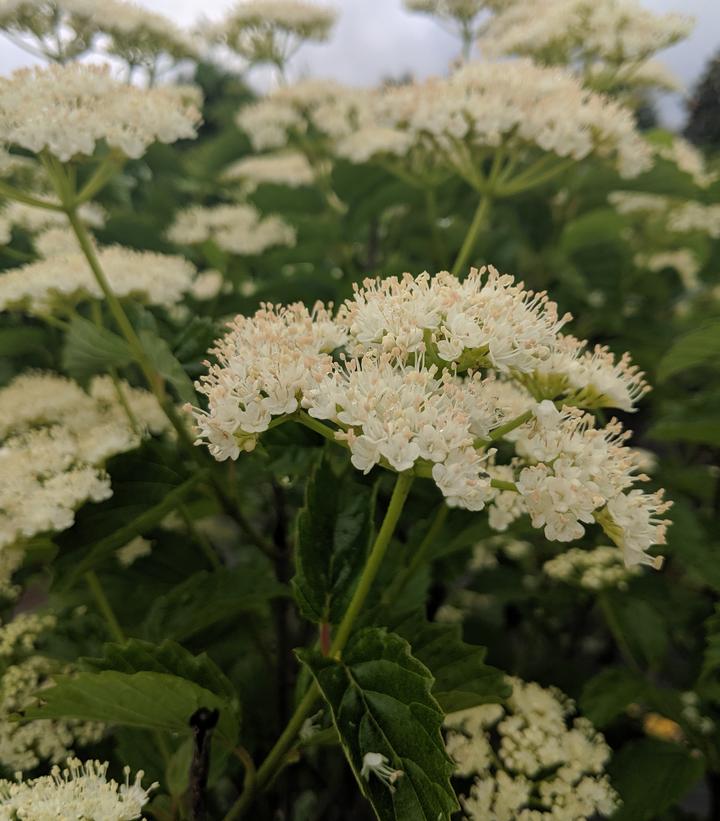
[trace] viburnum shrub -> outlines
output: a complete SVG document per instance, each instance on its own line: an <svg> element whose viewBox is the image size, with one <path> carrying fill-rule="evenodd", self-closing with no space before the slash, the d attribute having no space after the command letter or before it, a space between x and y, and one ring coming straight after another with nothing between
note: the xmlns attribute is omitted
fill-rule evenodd
<svg viewBox="0 0 720 821"><path fill-rule="evenodd" d="M0 0L0 26L9 38L52 63L0 78L0 482L0 818L11 820L238 819L553 821L715 819L720 805L718 560L717 376L720 234L714 161L668 131L637 128L642 88L662 86L652 55L689 33L685 17L655 15L631 1L406 2L462 36L464 59L443 77L355 90L329 79L292 80L292 60L304 42L327 40L338 11L299 0L245 0L191 34L129 2ZM274 65L279 85L260 98L220 63L229 51L233 69ZM77 62L91 52L113 63Z"/></svg>

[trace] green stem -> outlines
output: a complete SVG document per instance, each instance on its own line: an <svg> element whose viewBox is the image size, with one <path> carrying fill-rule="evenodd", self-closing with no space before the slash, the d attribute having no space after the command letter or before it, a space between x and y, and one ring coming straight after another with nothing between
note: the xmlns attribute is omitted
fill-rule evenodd
<svg viewBox="0 0 720 821"><path fill-rule="evenodd" d="M497 194L501 197L513 195L530 189L549 181L573 165L575 161L569 158L558 162L553 166L539 173L530 174L524 173L516 177L498 188Z"/></svg>
<svg viewBox="0 0 720 821"><path fill-rule="evenodd" d="M351 634L354 624L375 579L399 519L413 481L412 473L405 472L398 474L395 485L385 516L349 605L338 628L331 646L330 655L339 658ZM244 791L238 800L225 817L224 821L237 821L250 806L256 793L271 783L304 722L314 707L319 695L318 687L314 682L305 694L283 732L258 770L252 788Z"/></svg>
<svg viewBox="0 0 720 821"><path fill-rule="evenodd" d="M85 573L85 579L99 609L105 619L110 633L115 641L119 643L124 643L126 639L125 635L115 615L99 580L96 574L92 569Z"/></svg>
<svg viewBox="0 0 720 821"><path fill-rule="evenodd" d="M482 195L474 216L465 238L462 246L454 262L451 273L456 276L465 266L474 246L481 228L487 217L491 203L491 197L486 191Z"/></svg>
<svg viewBox="0 0 720 821"><path fill-rule="evenodd" d="M475 447L484 447L499 439L528 421L533 417L533 410L528 410L491 431L487 439L476 439L474 443Z"/></svg>
<svg viewBox="0 0 720 821"><path fill-rule="evenodd" d="M410 563L393 581L382 596L382 604L387 606L397 599L409 581L424 562L428 551L435 542L447 519L449 509L443 500L440 505L427 532L415 552Z"/></svg>
<svg viewBox="0 0 720 821"><path fill-rule="evenodd" d="M120 169L122 165L122 159L115 155L110 154L103 160L90 178L80 190L77 194L75 201L76 205L84 203L94 197L112 178Z"/></svg>
<svg viewBox="0 0 720 821"><path fill-rule="evenodd" d="M379 569L409 493L413 480L413 475L409 472L398 473L391 499L382 524L374 543L362 574L347 610L338 628L330 649L330 656L339 657L346 644L357 616L363 605Z"/></svg>
<svg viewBox="0 0 720 821"><path fill-rule="evenodd" d="M47 210L58 211L63 211L64 209L62 205L41 200L30 195L26 194L13 186L7 183L0 181L0 196L19 201L29 205Z"/></svg>

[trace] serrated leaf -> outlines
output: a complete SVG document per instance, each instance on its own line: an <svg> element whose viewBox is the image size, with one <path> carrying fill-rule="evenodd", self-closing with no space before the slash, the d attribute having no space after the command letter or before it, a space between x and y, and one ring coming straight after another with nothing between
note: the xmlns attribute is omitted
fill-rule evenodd
<svg viewBox="0 0 720 821"><path fill-rule="evenodd" d="M99 673L81 672L72 675L55 677L55 684L36 693L37 705L24 710L22 714L24 719L72 718L179 733L190 733L188 720L200 706L221 711L217 731L230 745L237 741L238 723L230 704L222 698L193 682L174 675L145 671L129 674L116 671L104 671Z"/></svg>
<svg viewBox="0 0 720 821"><path fill-rule="evenodd" d="M432 678L430 671L411 654L410 646L404 639L383 629L367 628L356 633L346 647L341 659L328 658L315 651L297 651L301 661L309 669L329 707L346 756L363 794L367 797L380 821L443 821L459 808L450 781L454 766L445 751L440 731L444 714L431 694ZM385 756L393 769L402 770L403 775L395 784L394 792L373 773L366 779L361 773L364 755L373 752Z"/></svg>
<svg viewBox="0 0 720 821"><path fill-rule="evenodd" d="M393 628L394 632L407 640L412 648L413 656L425 665L431 672L434 678L432 693L446 714L478 705L501 702L511 694L511 687L505 682L505 675L501 670L485 664L486 648L469 644L462 640L460 625L428 623L421 615L414 615Z"/></svg>
<svg viewBox="0 0 720 821"><path fill-rule="evenodd" d="M155 672L178 676L193 682L217 695L232 704L237 702L237 693L229 680L216 664L204 653L196 656L175 642L167 639L158 644L138 639L130 639L123 643L106 643L103 647L103 655L99 657L84 657L79 660L79 669L91 672L101 672L105 670L113 670L125 673L146 672Z"/></svg>
<svg viewBox="0 0 720 821"><path fill-rule="evenodd" d="M63 368L75 379L82 381L94 374L107 371L111 367L123 367L133 361L133 352L122 337L80 316L74 316L67 331L61 360Z"/></svg>
<svg viewBox="0 0 720 821"><path fill-rule="evenodd" d="M603 728L624 711L629 704L642 699L647 689L645 681L642 676L624 668L606 668L585 683L579 701L581 711L596 727Z"/></svg>
<svg viewBox="0 0 720 821"><path fill-rule="evenodd" d="M212 572L199 571L155 601L150 608L145 623L145 632L149 638L159 640L165 637L180 640L189 638L219 622L249 612L263 610L271 599L289 594L287 588L276 581L270 569L263 563L253 563L230 569L224 568Z"/></svg>
<svg viewBox="0 0 720 821"><path fill-rule="evenodd" d="M149 330L140 330L138 333L146 355L160 375L173 386L178 396L183 402L196 403L197 399L192 382L180 363L174 355L167 342L161 337Z"/></svg>
<svg viewBox="0 0 720 821"><path fill-rule="evenodd" d="M626 745L620 752L615 754L608 769L613 783L624 803L613 817L613 821L647 821L658 818L662 812L677 802L692 788L703 775L705 767L703 758L677 745L646 738Z"/></svg>
<svg viewBox="0 0 720 821"><path fill-rule="evenodd" d="M296 574L292 581L295 598L304 617L315 622L338 623L346 610L365 561L372 529L373 511L373 493L367 486L349 482L342 482L334 473L327 457L323 456L316 465L306 486L305 504L297 517L295 563Z"/></svg>
<svg viewBox="0 0 720 821"><path fill-rule="evenodd" d="M716 362L720 356L720 319L713 319L680 337L660 361L657 371L657 380L661 382L686 369L710 362Z"/></svg>

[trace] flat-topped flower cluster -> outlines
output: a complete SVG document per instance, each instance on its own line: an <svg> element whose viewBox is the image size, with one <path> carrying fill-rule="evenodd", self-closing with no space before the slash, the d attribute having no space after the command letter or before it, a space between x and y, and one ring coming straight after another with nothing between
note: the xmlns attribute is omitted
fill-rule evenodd
<svg viewBox="0 0 720 821"><path fill-rule="evenodd" d="M94 377L87 393L75 382L55 374L29 372L16 377L0 394L0 547L10 546L39 533L64 530L72 525L76 509L88 500L100 501L112 495L109 478L102 467L111 456L137 448L146 433L161 433L167 429L168 423L157 401L150 393L120 382L115 385L109 377Z"/></svg>
<svg viewBox="0 0 720 821"><path fill-rule="evenodd" d="M260 102L242 109L237 118L238 126L247 132L256 149L280 148L312 132L332 142L330 152L357 163L376 158L391 158L411 165L417 152L423 152L426 161L471 178L477 155L503 148L506 157L514 157L513 168L517 171L543 153L578 160L594 155L614 165L623 177L635 177L652 166L652 150L636 129L633 112L612 100L589 90L564 69L538 66L526 58L506 62L478 62L467 65L449 77L367 91L346 88L336 83L311 80L280 89Z"/></svg>
<svg viewBox="0 0 720 821"><path fill-rule="evenodd" d="M143 771L138 771L134 779L130 782L130 767L124 767L124 782L120 783L108 778L108 764L100 761L81 761L75 758L69 758L64 768L54 767L50 774L25 781L19 779L15 782L6 781L0 782L0 810L5 818L31 818L37 821L49 821L56 818L99 819L106 821L129 821L140 818L143 806L148 802L151 792L159 786L156 782L146 788L142 787Z"/></svg>
<svg viewBox="0 0 720 821"><path fill-rule="evenodd" d="M0 281L0 311L18 311L34 315L46 315L88 300L102 300L104 295L91 270L83 253L69 249L73 243L77 248L77 241L60 231L61 237L67 240L67 247L62 244L48 247L40 243L40 250L55 252L49 256L18 268L6 271ZM136 250L118 245L100 248L97 256L115 294L120 297L132 297L144 303L168 308L180 302L191 289L196 271L193 265L181 256Z"/></svg>
<svg viewBox="0 0 720 821"><path fill-rule="evenodd" d="M560 331L570 317L561 315L546 294L528 291L511 277L492 269L472 272L464 281L447 273L366 280L332 316L332 306L264 306L252 317L238 316L212 352L216 360L196 386L208 399L208 410L194 410L199 439L219 461L253 449L261 433L292 418L348 447L354 467L367 473L376 465L432 478L450 505L478 511L489 505L492 525L501 530L524 512L551 540L570 541L583 537L585 526L597 522L624 552L626 564L659 564L645 552L653 545L663 543L667 522L660 517L667 507L660 492L648 495L634 486L644 478L637 453L625 445L628 435L616 419L600 428L590 410L615 407L629 412L649 387L627 354L617 359L604 347L591 348ZM503 439L514 447L514 457L501 461L493 445Z"/></svg>
<svg viewBox="0 0 720 821"><path fill-rule="evenodd" d="M560 691L511 678L513 691L505 706L485 705L453 713L446 718L447 735L446 748L456 764L456 775L473 779L469 793L461 799L466 818L476 821L573 821L577 819L611 815L619 804L619 799L603 771L611 752L604 739L584 717L573 718L575 704Z"/></svg>
<svg viewBox="0 0 720 821"><path fill-rule="evenodd" d="M22 148L35 153L45 150L64 163L77 155L91 156L100 140L128 157L137 158L155 141L171 143L179 139L195 137L201 113L183 90L170 87L142 89L124 83L112 76L108 66L102 66L72 63L43 68L23 69L0 79L0 130L4 144Z"/></svg>

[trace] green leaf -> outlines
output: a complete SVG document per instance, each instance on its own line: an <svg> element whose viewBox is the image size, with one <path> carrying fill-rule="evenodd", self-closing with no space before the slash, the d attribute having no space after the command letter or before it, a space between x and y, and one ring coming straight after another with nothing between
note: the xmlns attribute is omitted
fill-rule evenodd
<svg viewBox="0 0 720 821"><path fill-rule="evenodd" d="M625 668L606 668L585 683L579 701L581 711L596 727L603 728L624 711L629 704L643 698L647 688L644 679L639 675Z"/></svg>
<svg viewBox="0 0 720 821"><path fill-rule="evenodd" d="M230 703L237 702L237 693L229 680L216 664L205 653L195 656L176 642L167 639L158 644L137 639L131 639L123 643L105 643L102 657L84 657L79 660L80 669L90 672L101 672L105 670L113 670L125 673L146 672L155 672L178 676L193 682L217 695Z"/></svg>
<svg viewBox="0 0 720 821"><path fill-rule="evenodd" d="M174 675L144 671L131 674L110 670L98 673L82 672L72 675L55 677L55 684L36 693L37 705L24 710L21 716L25 719L44 719L73 718L178 733L190 733L188 720L200 706L221 711L217 731L230 745L237 741L238 723L231 705L219 696L193 682Z"/></svg>
<svg viewBox="0 0 720 821"><path fill-rule="evenodd" d="M297 518L296 552L295 556L296 574L292 581L295 598L304 617L314 622L338 623L346 610L365 561L372 529L374 497L370 488L351 481L342 482L333 472L328 457L323 455L311 475L306 487L305 504Z"/></svg>
<svg viewBox="0 0 720 821"><path fill-rule="evenodd" d="M235 617L244 613L262 611L270 599L288 595L287 588L277 582L266 563L254 562L230 569L223 568L212 572L202 571L194 574L151 605L145 623L145 633L151 639L159 640L165 637L177 640L185 640L221 621Z"/></svg>
<svg viewBox="0 0 720 821"><path fill-rule="evenodd" d="M669 625L661 613L647 601L630 598L614 592L607 592L603 594L613 612L618 625L633 655L642 658L651 667L658 664L663 660L668 644Z"/></svg>
<svg viewBox="0 0 720 821"><path fill-rule="evenodd" d="M699 327L692 330L679 338L661 360L657 370L657 380L661 382L678 373L692 367L711 362L716 362L720 356L720 319L712 319Z"/></svg>
<svg viewBox="0 0 720 821"><path fill-rule="evenodd" d="M425 666L412 656L410 647L404 639L383 629L369 628L355 633L339 660L325 657L316 651L298 650L298 658L308 667L329 707L346 756L363 794L367 797L380 821L443 821L459 808L450 781L454 766L445 751L440 731L443 715L431 692L432 676ZM403 775L395 784L394 792L373 773L367 779L361 775L364 755L373 752L385 756L393 769L402 770Z"/></svg>
<svg viewBox="0 0 720 821"><path fill-rule="evenodd" d="M69 329L65 337L65 345L62 352L62 366L73 378L82 381L95 373L104 372L110 367L124 367L134 360L132 351L124 339L108 330L80 316L74 316L70 323Z"/></svg>
<svg viewBox="0 0 720 821"><path fill-rule="evenodd" d="M661 813L681 799L696 783L703 776L705 765L702 757L677 745L650 739L630 743L614 756L609 767L611 780L623 800L623 805L613 817L613 821L647 821L660 817Z"/></svg>
<svg viewBox="0 0 720 821"><path fill-rule="evenodd" d="M146 532L160 522L181 503L205 476L204 471L199 471L180 486L167 491L162 502L133 516L122 526L97 541L86 546L81 556L66 557L63 564L68 566L66 575L63 576L60 582L61 587L72 585L82 574L100 563L132 539ZM111 502L118 502L117 493ZM111 514L115 513L114 509L110 508ZM111 521L115 521L115 517L111 515Z"/></svg>
<svg viewBox="0 0 720 821"><path fill-rule="evenodd" d="M192 382L175 356L166 341L156 334L149 330L140 330L138 334L142 343L144 352L155 368L166 381L172 385L181 401L194 404L198 401Z"/></svg>
<svg viewBox="0 0 720 821"><path fill-rule="evenodd" d="M560 237L560 246L565 253L570 255L581 249L585 249L603 245L622 243L622 234L627 222L615 210L608 208L600 208L586 213L567 222Z"/></svg>
<svg viewBox="0 0 720 821"><path fill-rule="evenodd" d="M460 625L438 624L428 622L420 615L413 615L392 629L410 643L414 657L424 664L431 672L434 678L432 693L446 714L478 705L501 702L511 694L511 687L505 682L505 675L501 670L485 664L486 648L465 643L462 639Z"/></svg>

